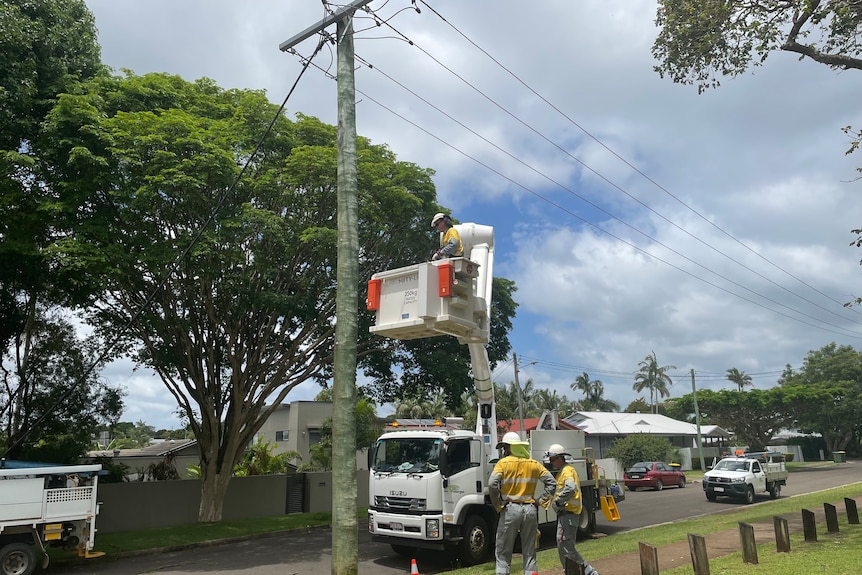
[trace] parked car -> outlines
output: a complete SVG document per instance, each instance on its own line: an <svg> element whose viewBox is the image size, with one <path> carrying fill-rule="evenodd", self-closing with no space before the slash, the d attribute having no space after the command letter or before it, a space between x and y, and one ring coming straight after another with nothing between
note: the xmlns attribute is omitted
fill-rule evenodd
<svg viewBox="0 0 862 575"><path fill-rule="evenodd" d="M624 473L624 482L627 489L634 491L641 487L648 487L658 491L662 490L664 486L673 485L684 488L686 484L686 478L683 472L663 462L637 462Z"/></svg>

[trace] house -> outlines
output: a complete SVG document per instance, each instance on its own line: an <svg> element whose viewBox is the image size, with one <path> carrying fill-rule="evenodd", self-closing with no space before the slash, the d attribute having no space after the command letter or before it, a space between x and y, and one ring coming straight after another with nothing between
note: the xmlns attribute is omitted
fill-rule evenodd
<svg viewBox="0 0 862 575"><path fill-rule="evenodd" d="M645 433L665 437L673 446L678 448L685 459L690 460L691 456L697 457L697 440L698 432L697 425L677 420L658 414L599 412L576 412L560 421L581 430L587 434L586 445L592 448L597 458L603 458L616 439L638 433ZM720 455L720 450L727 445L732 434L717 425L700 425L700 432L705 458Z"/></svg>
<svg viewBox="0 0 862 575"><path fill-rule="evenodd" d="M189 465L200 465L200 458L196 439L187 439L185 440L168 440L154 442L144 448L104 450L95 450L87 452L87 457L91 460L99 458L109 459L113 464L125 464L130 472L126 476L131 480L139 480L144 476L150 466L161 463L168 457L173 457L173 463L181 478L187 478L187 469Z"/></svg>
<svg viewBox="0 0 862 575"><path fill-rule="evenodd" d="M303 400L279 405L259 430L256 437L269 442L275 447L272 451L273 455L292 451L297 451L303 459L294 463L308 462L310 458L310 447L321 441L321 429L324 421L332 417L333 413L333 402Z"/></svg>

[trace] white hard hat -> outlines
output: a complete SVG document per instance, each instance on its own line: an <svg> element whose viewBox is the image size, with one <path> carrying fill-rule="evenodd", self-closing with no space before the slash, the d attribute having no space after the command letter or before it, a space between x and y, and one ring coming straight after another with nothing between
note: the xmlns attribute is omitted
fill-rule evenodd
<svg viewBox="0 0 862 575"><path fill-rule="evenodd" d="M549 459L558 456L567 456L571 457L571 453L565 452L565 448L559 444L553 444L548 447L547 453L546 451L545 456Z"/></svg>
<svg viewBox="0 0 862 575"><path fill-rule="evenodd" d="M505 433L503 437L500 441L496 446L496 448L502 448L503 444L514 445L519 444L528 445L528 442L522 441L518 433L510 431L510 432Z"/></svg>
<svg viewBox="0 0 862 575"><path fill-rule="evenodd" d="M447 216L443 213L438 213L433 216L431 223L431 227L434 228L439 220L443 219Z"/></svg>

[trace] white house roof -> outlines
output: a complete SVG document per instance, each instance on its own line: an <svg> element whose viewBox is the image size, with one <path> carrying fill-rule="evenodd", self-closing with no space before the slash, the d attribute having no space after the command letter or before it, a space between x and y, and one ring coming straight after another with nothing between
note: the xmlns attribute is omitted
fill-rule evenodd
<svg viewBox="0 0 862 575"><path fill-rule="evenodd" d="M684 436L697 435L697 425L677 420L658 414L599 412L590 412L577 412L563 419L568 423L580 429L589 435L604 435L617 436L644 433L662 436ZM731 437L732 434L716 425L701 425L701 435L711 437Z"/></svg>

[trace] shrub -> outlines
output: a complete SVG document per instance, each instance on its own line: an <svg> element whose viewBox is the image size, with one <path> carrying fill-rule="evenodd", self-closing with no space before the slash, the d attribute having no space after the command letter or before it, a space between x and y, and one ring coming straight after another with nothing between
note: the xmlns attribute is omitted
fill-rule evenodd
<svg viewBox="0 0 862 575"><path fill-rule="evenodd" d="M607 456L617 459L626 470L638 461L668 461L672 459L675 451L672 445L665 438L649 434L639 433L617 439L607 451Z"/></svg>

